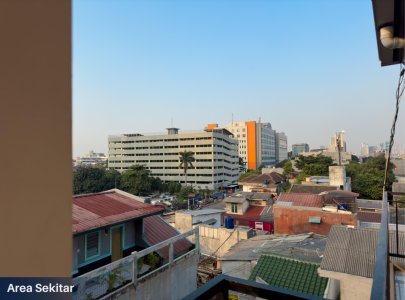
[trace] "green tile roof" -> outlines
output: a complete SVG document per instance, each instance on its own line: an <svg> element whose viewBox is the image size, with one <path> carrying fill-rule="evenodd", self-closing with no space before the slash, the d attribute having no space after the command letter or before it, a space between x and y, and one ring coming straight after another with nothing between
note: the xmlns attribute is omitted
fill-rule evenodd
<svg viewBox="0 0 405 300"><path fill-rule="evenodd" d="M262 255L250 276L249 280L256 281L257 276L264 280L270 285L310 295L323 297L327 284L328 279L319 276L317 270L320 265L318 264L300 261L273 255Z"/></svg>

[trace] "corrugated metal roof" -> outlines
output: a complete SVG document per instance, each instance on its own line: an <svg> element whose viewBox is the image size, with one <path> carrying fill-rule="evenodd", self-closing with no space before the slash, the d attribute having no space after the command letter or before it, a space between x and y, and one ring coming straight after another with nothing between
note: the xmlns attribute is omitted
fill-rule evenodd
<svg viewBox="0 0 405 300"><path fill-rule="evenodd" d="M321 269L324 270L354 275L369 278L373 277L376 250L380 230L368 228L349 228L345 226L337 225L333 225L329 234L323 259L321 265ZM399 232L399 249L400 253L404 253L405 249L405 232ZM396 252L396 243L395 232L390 231L390 246L391 252ZM391 261L405 263L405 259L390 257Z"/></svg>
<svg viewBox="0 0 405 300"><path fill-rule="evenodd" d="M238 183L242 185L248 183L263 184L266 182L269 184L276 184L286 180L286 178L282 175L276 172L271 172L273 173L269 173L257 175L251 175L245 178L241 181Z"/></svg>
<svg viewBox="0 0 405 300"><path fill-rule="evenodd" d="M381 221L381 213L372 212L358 211L357 214L357 219L361 222L367 222L380 223Z"/></svg>
<svg viewBox="0 0 405 300"><path fill-rule="evenodd" d="M168 224L159 216L151 216L143 219L144 230L144 234L143 238L148 245L151 246L164 241L172 237L179 235L178 231ZM186 239L182 239L174 243L173 252L174 256L178 256L194 245ZM163 258L168 259L169 252L169 247L165 247L158 251Z"/></svg>
<svg viewBox="0 0 405 300"><path fill-rule="evenodd" d="M294 206L313 207L318 207L318 208L323 206L323 196L319 195L312 194L298 193L281 193L275 205L277 205L281 202L292 202L293 207Z"/></svg>
<svg viewBox="0 0 405 300"><path fill-rule="evenodd" d="M121 194L117 189L105 192L75 196L73 198L72 212L73 220L73 226L72 230L74 234L85 232L97 228L136 218L161 213L164 209L159 206L155 206L138 201L135 197L130 197L129 195Z"/></svg>
<svg viewBox="0 0 405 300"><path fill-rule="evenodd" d="M290 192L297 193L317 194L319 194L326 191L332 190L336 190L338 188L335 186L317 185L293 184L290 190Z"/></svg>

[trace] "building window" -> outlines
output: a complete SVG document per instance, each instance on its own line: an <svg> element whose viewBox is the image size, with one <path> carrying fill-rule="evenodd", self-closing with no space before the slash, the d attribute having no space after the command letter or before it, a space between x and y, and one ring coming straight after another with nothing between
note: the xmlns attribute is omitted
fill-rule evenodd
<svg viewBox="0 0 405 300"><path fill-rule="evenodd" d="M232 213L237 213L238 212L238 208L237 203L231 203L231 209Z"/></svg>
<svg viewBox="0 0 405 300"><path fill-rule="evenodd" d="M100 255L100 231L95 232L89 233L85 235L85 259L88 260L92 258L96 257Z"/></svg>

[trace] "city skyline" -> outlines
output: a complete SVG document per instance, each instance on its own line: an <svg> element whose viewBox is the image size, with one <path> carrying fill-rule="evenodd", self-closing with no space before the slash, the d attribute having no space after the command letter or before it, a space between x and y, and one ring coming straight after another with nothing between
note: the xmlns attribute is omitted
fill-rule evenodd
<svg viewBox="0 0 405 300"><path fill-rule="evenodd" d="M161 132L172 124L183 130L202 130L207 123L228 124L232 119L236 121L261 119L287 135L289 145L304 142L315 148L328 144L332 134L345 129L348 152L359 152L362 141L374 146L388 139L393 115L394 95L398 74L398 67L381 68L375 58L377 54L371 2L367 1L308 1L304 3L275 1L265 2L257 1L253 2L229 1L196 3L176 2L150 2L74 1L73 12L73 158L92 149L98 152L107 152L109 134ZM398 126L395 146L402 149L405 145L404 126ZM400 110L398 124L404 124L404 111Z"/></svg>

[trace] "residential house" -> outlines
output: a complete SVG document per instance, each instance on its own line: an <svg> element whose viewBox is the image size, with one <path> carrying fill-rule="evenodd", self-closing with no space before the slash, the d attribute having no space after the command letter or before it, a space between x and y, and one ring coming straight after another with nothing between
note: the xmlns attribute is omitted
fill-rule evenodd
<svg viewBox="0 0 405 300"><path fill-rule="evenodd" d="M272 173L258 174L259 175L254 174L247 177L240 181L239 180L239 185L242 186L242 190L245 192L263 192L272 193L275 195L277 195L287 183L286 177L276 172L270 172Z"/></svg>
<svg viewBox="0 0 405 300"><path fill-rule="evenodd" d="M342 224L346 225L357 226L357 211L356 198L358 194L347 191L334 190L325 192L319 195L311 194L289 193L281 193L273 207L274 215L274 227L275 234L295 234L313 232L318 234L327 235L332 225L337 224Z"/></svg>
<svg viewBox="0 0 405 300"><path fill-rule="evenodd" d="M317 270L321 262L327 239L325 236L310 234L301 234L284 237L271 235L257 236L250 239L241 241L230 249L227 254L219 258L222 273L237 278L246 279L260 283L286 289L292 291L305 294L309 297L320 297L328 299L337 299L338 288L333 280L319 276ZM231 292L241 299L255 299L242 294Z"/></svg>
<svg viewBox="0 0 405 300"><path fill-rule="evenodd" d="M226 212L223 216L228 216L233 218L235 225L242 226L248 226L254 229L267 232L273 232L273 223L272 206L273 202L271 194L263 193L240 192L224 199L225 204L226 202Z"/></svg>
<svg viewBox="0 0 405 300"><path fill-rule="evenodd" d="M179 233L158 216L164 211L161 206L143 203L141 198L117 189L97 193L73 196L73 250L73 277L75 277L130 255L134 251L138 251L174 236ZM180 255L194 245L183 240L175 249L175 255ZM160 253L161 259L164 260L168 257Z"/></svg>
<svg viewBox="0 0 405 300"><path fill-rule="evenodd" d="M350 228L346 226L334 225L330 231L324 254L319 271L320 276L326 277L340 281L340 300L353 299L370 299L373 276L376 257L376 252L379 233L377 229L356 227L358 228ZM405 258L391 257L392 264L390 272L402 274L402 283L398 275L394 288L401 289L403 295L403 272L395 268L395 264L403 267L405 263ZM396 253L396 235L394 231L390 231L390 245L389 243L390 253ZM398 232L399 241L398 245L400 254L405 254L404 242L405 240L405 232Z"/></svg>
<svg viewBox="0 0 405 300"><path fill-rule="evenodd" d="M226 210L220 209L203 209L199 210L191 210L175 211L175 225L176 229L182 232L192 229L195 225L204 224L210 225L213 227L220 227L222 224L222 217Z"/></svg>

